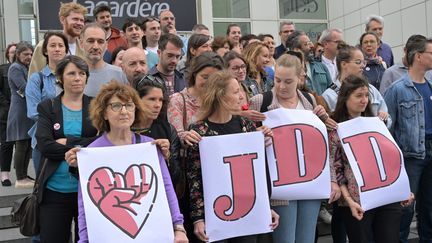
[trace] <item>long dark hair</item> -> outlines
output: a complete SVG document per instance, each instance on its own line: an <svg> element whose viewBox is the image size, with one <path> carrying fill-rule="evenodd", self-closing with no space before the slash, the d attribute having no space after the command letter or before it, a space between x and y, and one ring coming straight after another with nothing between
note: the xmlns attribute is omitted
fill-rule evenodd
<svg viewBox="0 0 432 243"><path fill-rule="evenodd" d="M342 84L339 92L335 110L334 111L331 116L338 123L346 121L351 119L347 108L346 103L352 93L359 88L367 87L369 91L369 84L367 80L361 77L353 75L349 75ZM361 113L361 116L368 117L374 117L371 107L371 99L369 94L368 104L365 111Z"/></svg>
<svg viewBox="0 0 432 243"><path fill-rule="evenodd" d="M163 84L153 76L149 75L143 75L136 78L133 83L135 84L135 89L136 89L138 93L140 98L142 98L147 95L148 95L151 90L155 88L157 89L161 89L161 90L163 94L163 101L161 109L158 116L156 120L161 121L167 117L167 110L169 99L168 95L165 88Z"/></svg>

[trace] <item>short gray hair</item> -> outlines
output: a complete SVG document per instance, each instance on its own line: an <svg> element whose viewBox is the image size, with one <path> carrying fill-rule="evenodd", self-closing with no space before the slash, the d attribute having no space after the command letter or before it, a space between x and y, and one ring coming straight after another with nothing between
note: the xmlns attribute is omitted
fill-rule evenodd
<svg viewBox="0 0 432 243"><path fill-rule="evenodd" d="M318 42L322 44L327 42L331 40L332 33L335 32L342 34L343 34L342 30L337 28L332 28L330 29L326 29L322 32L320 37L318 41Z"/></svg>
<svg viewBox="0 0 432 243"><path fill-rule="evenodd" d="M379 23L384 26L384 18L382 16L374 15L370 15L366 18L365 25L367 31L369 28L369 26L370 22L375 21Z"/></svg>
<svg viewBox="0 0 432 243"><path fill-rule="evenodd" d="M283 26L287 25L291 25L295 26L294 22L290 21L282 21L279 26L279 31L281 31L283 27Z"/></svg>

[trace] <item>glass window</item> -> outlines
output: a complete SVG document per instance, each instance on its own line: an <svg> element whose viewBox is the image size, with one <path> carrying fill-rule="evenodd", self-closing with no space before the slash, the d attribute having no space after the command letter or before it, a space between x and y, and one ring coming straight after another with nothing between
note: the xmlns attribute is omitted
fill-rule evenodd
<svg viewBox="0 0 432 243"><path fill-rule="evenodd" d="M251 33L251 29L250 24L249 22L215 22L213 23L214 31L214 36L226 36L226 31L229 24L234 23L238 24L241 27L242 35L249 34Z"/></svg>
<svg viewBox="0 0 432 243"><path fill-rule="evenodd" d="M34 15L33 6L33 0L18 0L18 11L20 15Z"/></svg>
<svg viewBox="0 0 432 243"><path fill-rule="evenodd" d="M21 19L19 20L20 30L20 36L22 41L27 41L31 43L34 47L37 43L36 37L35 20L33 19Z"/></svg>
<svg viewBox="0 0 432 243"><path fill-rule="evenodd" d="M249 0L212 0L213 18L249 18L250 16L250 11Z"/></svg>
<svg viewBox="0 0 432 243"><path fill-rule="evenodd" d="M279 5L280 19L320 19L325 20L327 19L326 0L279 0Z"/></svg>
<svg viewBox="0 0 432 243"><path fill-rule="evenodd" d="M295 26L297 30L303 30L308 36L310 40L314 43L317 41L317 37L322 33L322 31L328 28L326 23L295 23Z"/></svg>

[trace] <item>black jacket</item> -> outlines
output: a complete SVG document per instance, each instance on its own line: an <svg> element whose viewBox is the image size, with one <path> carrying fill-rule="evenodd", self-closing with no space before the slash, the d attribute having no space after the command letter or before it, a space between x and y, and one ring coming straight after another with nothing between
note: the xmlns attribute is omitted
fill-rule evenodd
<svg viewBox="0 0 432 243"><path fill-rule="evenodd" d="M176 130L165 118L161 118L154 121L149 129L145 131L140 131L134 130L136 132L154 139L168 139L170 143L170 152L171 156L167 163L174 188L175 188L180 179L182 173L180 153L181 143Z"/></svg>
<svg viewBox="0 0 432 243"><path fill-rule="evenodd" d="M8 80L8 70L11 64L10 63L6 64L0 65L0 123L7 123L7 120L10 103L11 95Z"/></svg>
<svg viewBox="0 0 432 243"><path fill-rule="evenodd" d="M46 163L45 170L40 175L42 180L40 188L38 192L38 198L39 202L42 202L44 188L50 176L54 174L60 164L65 158L65 153L76 145L87 146L97 138L97 130L93 127L89 117L88 110L91 98L85 95L83 96L82 109L82 129L81 138L73 137L66 137L63 130L64 126L61 98L63 93L53 99L48 99L40 103L37 108L39 114L36 133L38 148L45 159L44 163ZM60 138L67 138L66 146L56 142L56 140Z"/></svg>

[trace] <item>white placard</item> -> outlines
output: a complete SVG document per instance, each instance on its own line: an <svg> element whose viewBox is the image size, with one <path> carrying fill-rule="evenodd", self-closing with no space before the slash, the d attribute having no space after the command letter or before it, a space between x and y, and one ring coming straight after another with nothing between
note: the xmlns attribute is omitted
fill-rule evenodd
<svg viewBox="0 0 432 243"><path fill-rule="evenodd" d="M77 153L79 164L80 181L85 211L89 242L119 243L136 242L174 242L172 221L166 195L157 152L155 145L148 143L141 143L132 145L92 148L83 148Z"/></svg>
<svg viewBox="0 0 432 243"><path fill-rule="evenodd" d="M241 236L258 234L270 232L271 216L268 194L265 168L264 135L260 132L253 132L219 136L203 137L199 144L204 192L205 216L206 232L211 242Z"/></svg>
<svg viewBox="0 0 432 243"><path fill-rule="evenodd" d="M369 210L384 205L405 200L409 197L410 190L408 178L404 166L403 154L383 122L378 117L359 117L339 124L337 131L346 155L359 187L361 207L365 210Z"/></svg>
<svg viewBox="0 0 432 243"><path fill-rule="evenodd" d="M267 160L269 167L272 186L272 199L291 200L297 200L320 199L329 198L331 189L327 130L325 126L322 122L312 111L280 108L265 113L267 119L262 123L271 128L273 132L273 142L272 146L267 147Z"/></svg>

